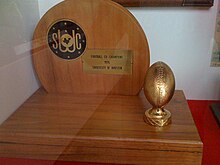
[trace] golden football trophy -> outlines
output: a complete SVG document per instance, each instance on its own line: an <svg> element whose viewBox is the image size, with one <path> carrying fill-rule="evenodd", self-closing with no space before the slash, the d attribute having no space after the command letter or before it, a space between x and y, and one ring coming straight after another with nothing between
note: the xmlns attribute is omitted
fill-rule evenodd
<svg viewBox="0 0 220 165"><path fill-rule="evenodd" d="M165 105L170 101L174 93L175 89L175 80L174 75L172 71L168 65L163 62L158 62L154 63L148 70L146 74L144 86L144 93L146 97L149 102L153 107L145 112L144 118L145 122L151 125L162 127L171 123L171 114L168 110L164 109Z"/></svg>

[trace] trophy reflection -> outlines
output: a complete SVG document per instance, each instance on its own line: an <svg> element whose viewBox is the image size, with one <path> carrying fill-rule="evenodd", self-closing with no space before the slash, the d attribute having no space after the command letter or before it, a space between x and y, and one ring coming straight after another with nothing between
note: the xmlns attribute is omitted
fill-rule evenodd
<svg viewBox="0 0 220 165"><path fill-rule="evenodd" d="M154 63L148 70L146 74L144 86L144 93L147 99L152 106L152 108L148 109L145 113L144 118L145 122L151 125L161 127L167 125L171 123L171 114L168 110L164 109L165 105L170 101L173 96L175 89L175 80L174 75L172 71L168 65L163 62L158 62Z"/></svg>

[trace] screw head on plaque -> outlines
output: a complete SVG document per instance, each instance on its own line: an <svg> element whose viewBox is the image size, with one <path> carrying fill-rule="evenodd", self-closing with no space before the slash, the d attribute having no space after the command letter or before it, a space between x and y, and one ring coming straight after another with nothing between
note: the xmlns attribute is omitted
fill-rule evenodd
<svg viewBox="0 0 220 165"><path fill-rule="evenodd" d="M159 62L154 63L148 70L146 74L144 86L144 93L147 99L152 106L153 107L149 109L145 112L144 117L144 121L149 124L154 126L158 126L161 127L167 125L171 123L171 114L168 110L164 109L165 105L170 101L173 96L175 89L175 80L174 75L171 69L168 65L163 62L159 61Z"/></svg>

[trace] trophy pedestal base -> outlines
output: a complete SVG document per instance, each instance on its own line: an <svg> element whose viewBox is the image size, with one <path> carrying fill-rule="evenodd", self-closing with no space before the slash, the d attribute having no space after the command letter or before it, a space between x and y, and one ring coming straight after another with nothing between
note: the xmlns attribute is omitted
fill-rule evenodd
<svg viewBox="0 0 220 165"><path fill-rule="evenodd" d="M80 162L114 163L133 164L145 164L149 163L162 164L201 164L203 144L202 144L186 101L182 91L176 91L173 98L166 107L172 113L172 124L162 127L154 127L146 124L143 120L143 115L146 109L151 107L144 96L143 91L137 96L99 95L79 95L63 94L59 95L53 94L47 94L44 90L40 89L31 97L7 120L0 126L0 156L10 158L22 158L48 160L58 160Z"/></svg>
<svg viewBox="0 0 220 165"><path fill-rule="evenodd" d="M171 114L168 110L164 109L165 114L160 116L156 116L152 114L151 115L151 110L153 109L149 109L145 112L144 117L144 121L149 124L153 126L157 126L161 127L171 124Z"/></svg>

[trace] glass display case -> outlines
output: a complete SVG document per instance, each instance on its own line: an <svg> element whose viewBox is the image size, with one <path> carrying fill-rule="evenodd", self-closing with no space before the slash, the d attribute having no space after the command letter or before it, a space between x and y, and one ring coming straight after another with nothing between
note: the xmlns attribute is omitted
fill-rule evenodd
<svg viewBox="0 0 220 165"><path fill-rule="evenodd" d="M0 12L3 18L3 27L0 32L2 37L0 51L2 53L0 67L8 70L1 74L8 78L2 78L2 102L0 116L2 112L0 131L0 162L16 158L48 161L52 164L57 161L126 164L145 164L149 163L162 164L170 163L177 164L202 164L203 144L188 106L184 91L180 88L183 71L176 67L179 63L174 64L165 59L163 53L156 59L154 55L157 49L166 50L166 46L154 44L150 39L160 40L164 37L154 31L148 31L151 27L148 22L152 21L155 15L148 17L142 23L135 13L146 9L150 6L152 10L157 10L156 6L165 7L190 6L205 7L201 10L207 12L214 2L205 0L153 1L107 0L68 0L56 2L43 6L45 2L39 0L30 2L12 0L0 2ZM174 70L174 74L177 79L177 87L170 102L166 101L160 108L166 103L166 107L172 115L172 119L167 126L153 126L144 121L144 112L152 106L144 95L143 85L151 81L158 86L162 84L164 90L158 89L159 93L154 95L156 106L163 99L160 95L167 95L166 90L170 85L173 90L174 78L171 74L172 83L168 82L166 74L160 66L154 70L150 78L145 77L151 62L159 60L167 61ZM170 32L167 36L169 42L173 42L171 32L168 27L182 27L170 21L169 26L164 25L165 21L155 17L156 23L162 23L156 27ZM182 40L186 35L179 35L188 27L183 27L175 32ZM189 34L197 28L189 26ZM173 55L171 61L177 60L177 55ZM172 52L172 44L169 48L168 52ZM184 60L180 66L187 65ZM142 7L132 9L124 7ZM170 16L168 11L164 17ZM184 21L183 25L187 25L187 20ZM187 46L182 45L181 50ZM193 12L193 7L188 10ZM9 51L10 57L6 56Z"/></svg>

